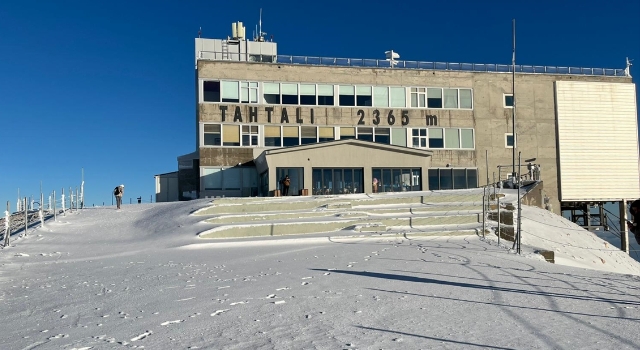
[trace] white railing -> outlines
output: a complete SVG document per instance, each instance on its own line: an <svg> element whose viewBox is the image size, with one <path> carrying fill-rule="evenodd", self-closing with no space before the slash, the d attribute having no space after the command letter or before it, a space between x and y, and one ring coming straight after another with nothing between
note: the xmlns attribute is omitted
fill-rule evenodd
<svg viewBox="0 0 640 350"><path fill-rule="evenodd" d="M278 55L276 56L261 56L260 63L289 64L326 66L352 67L381 68L392 68L391 61L380 59L367 59L320 57L306 56ZM512 72L512 65L506 64L487 64L417 61L405 61L393 61L393 68L402 69L435 70L481 72L491 72L508 73ZM529 74L551 74L574 75L604 76L629 77L628 72L624 69L590 68L580 67L545 66L523 65L515 65L515 72ZM255 55L229 53L226 59L223 59L223 53L214 51L198 51L198 59L219 61L226 60L249 62L260 62L251 58ZM271 62L265 61L265 57L273 57Z"/></svg>

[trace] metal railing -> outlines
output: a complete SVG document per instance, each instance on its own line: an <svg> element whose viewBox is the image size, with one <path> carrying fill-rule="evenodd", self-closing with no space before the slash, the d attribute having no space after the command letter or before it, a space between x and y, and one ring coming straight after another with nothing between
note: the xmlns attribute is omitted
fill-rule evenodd
<svg viewBox="0 0 640 350"><path fill-rule="evenodd" d="M257 62L264 63L311 65L324 66L351 67L378 68L392 68L391 61L380 59L361 59L282 55L276 55L272 62L265 62L263 57L260 61L251 59L253 55L229 53L229 59L235 61ZM443 62L409 61L393 61L395 69L437 70L454 71L485 72L512 73L512 66L508 64L488 64ZM515 72L529 74L551 74L574 75L605 76L627 77L628 75L625 69L592 68L580 67L544 66L524 65L515 65ZM222 52L206 51L198 51L198 59L207 60L223 60Z"/></svg>

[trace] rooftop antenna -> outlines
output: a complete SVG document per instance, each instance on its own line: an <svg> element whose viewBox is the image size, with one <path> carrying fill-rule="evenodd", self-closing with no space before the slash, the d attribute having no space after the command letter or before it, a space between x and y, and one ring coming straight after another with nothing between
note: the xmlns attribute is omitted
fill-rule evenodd
<svg viewBox="0 0 640 350"><path fill-rule="evenodd" d="M396 59L400 58L400 55L392 50L388 51L385 51L386 60L391 62L390 63L391 68L398 64L397 63Z"/></svg>
<svg viewBox="0 0 640 350"><path fill-rule="evenodd" d="M262 29L262 8L260 8L259 25L257 29L257 41L261 42L265 41L264 36L268 33L263 32Z"/></svg>
<svg viewBox="0 0 640 350"><path fill-rule="evenodd" d="M631 77L630 70L631 65L632 67L632 63L630 63L634 60L630 60L627 56L626 59L626 61L625 76L630 77Z"/></svg>
<svg viewBox="0 0 640 350"><path fill-rule="evenodd" d="M199 27L198 36L198 38L200 38L202 33L202 31L201 27Z"/></svg>

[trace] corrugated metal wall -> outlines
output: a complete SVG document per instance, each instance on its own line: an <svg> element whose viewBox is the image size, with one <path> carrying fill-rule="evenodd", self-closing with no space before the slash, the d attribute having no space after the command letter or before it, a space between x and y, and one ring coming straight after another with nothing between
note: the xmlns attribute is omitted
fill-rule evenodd
<svg viewBox="0 0 640 350"><path fill-rule="evenodd" d="M560 201L584 201L595 200L599 201L640 198L638 151L638 134L637 111L635 92L635 84L627 83L615 83L556 81L556 91L559 165L560 173Z"/></svg>

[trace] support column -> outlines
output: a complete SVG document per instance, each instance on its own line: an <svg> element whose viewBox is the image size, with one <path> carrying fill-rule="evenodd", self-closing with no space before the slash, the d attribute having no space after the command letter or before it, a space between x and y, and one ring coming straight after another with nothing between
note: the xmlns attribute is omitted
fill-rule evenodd
<svg viewBox="0 0 640 350"><path fill-rule="evenodd" d="M626 201L627 200L623 199L619 202L620 222L621 250L629 254L629 239L628 241L627 214Z"/></svg>

